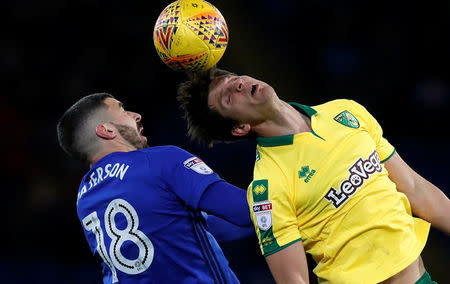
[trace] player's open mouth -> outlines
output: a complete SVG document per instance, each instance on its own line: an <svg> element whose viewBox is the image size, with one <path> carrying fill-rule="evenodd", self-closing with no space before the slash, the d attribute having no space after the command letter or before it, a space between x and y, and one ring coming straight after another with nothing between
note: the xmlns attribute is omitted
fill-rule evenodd
<svg viewBox="0 0 450 284"><path fill-rule="evenodd" d="M142 134L144 133L144 128L142 127L139 132L140 136L146 137Z"/></svg>
<svg viewBox="0 0 450 284"><path fill-rule="evenodd" d="M256 93L258 85L252 85L251 94L252 96Z"/></svg>

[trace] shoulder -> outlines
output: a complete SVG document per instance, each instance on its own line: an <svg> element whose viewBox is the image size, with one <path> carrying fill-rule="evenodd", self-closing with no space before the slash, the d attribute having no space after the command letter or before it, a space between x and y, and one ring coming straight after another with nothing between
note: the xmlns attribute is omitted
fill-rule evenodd
<svg viewBox="0 0 450 284"><path fill-rule="evenodd" d="M151 155L161 155L180 154L184 154L189 153L185 150L179 147L172 145L166 145L162 146L156 146L138 150L135 152L140 152L144 154Z"/></svg>
<svg viewBox="0 0 450 284"><path fill-rule="evenodd" d="M313 106L313 107L316 111L333 110L345 108L349 108L362 107L360 104L355 101L351 99L337 99L335 100L330 101L317 105Z"/></svg>
<svg viewBox="0 0 450 284"><path fill-rule="evenodd" d="M354 117L364 120L370 119L371 115L368 111L365 106L354 100L350 99L337 99L332 101L331 101L312 107L319 113L328 114L336 120L338 120L343 117L347 119Z"/></svg>
<svg viewBox="0 0 450 284"><path fill-rule="evenodd" d="M264 179L269 179L273 181L282 182L287 182L289 179L292 164L291 163L293 157L292 152L288 150L284 147L260 147L258 146L256 151L257 153L257 158L255 162L253 175L255 180Z"/></svg>
<svg viewBox="0 0 450 284"><path fill-rule="evenodd" d="M163 146L157 146L139 150L135 152L139 152L142 154L146 155L148 159L152 160L156 160L162 163L169 163L183 161L188 159L194 157L194 155L183 149L179 147L171 145L165 145Z"/></svg>

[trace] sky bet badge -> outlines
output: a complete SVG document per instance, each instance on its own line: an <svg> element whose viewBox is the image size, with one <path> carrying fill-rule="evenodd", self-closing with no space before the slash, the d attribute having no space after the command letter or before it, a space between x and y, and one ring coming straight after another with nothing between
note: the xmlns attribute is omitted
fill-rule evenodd
<svg viewBox="0 0 450 284"><path fill-rule="evenodd" d="M206 165L202 160L196 157L192 157L184 161L184 163L183 163L186 168L193 170L199 174L208 175L213 173L213 170Z"/></svg>
<svg viewBox="0 0 450 284"><path fill-rule="evenodd" d="M272 203L267 200L259 202L255 202L253 206L253 209L258 226L260 230L265 231L271 228L272 224Z"/></svg>

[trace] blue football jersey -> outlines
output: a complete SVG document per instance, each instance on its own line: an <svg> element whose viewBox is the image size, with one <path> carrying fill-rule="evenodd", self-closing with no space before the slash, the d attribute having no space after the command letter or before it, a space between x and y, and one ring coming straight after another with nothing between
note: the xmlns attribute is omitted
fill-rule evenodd
<svg viewBox="0 0 450 284"><path fill-rule="evenodd" d="M83 177L78 193L77 210L86 238L93 253L102 259L103 283L239 283L213 236L207 231L205 219L198 207L201 196L209 185L222 179L197 157L175 146L161 146L128 152L115 152L104 157L91 167L90 171Z"/></svg>

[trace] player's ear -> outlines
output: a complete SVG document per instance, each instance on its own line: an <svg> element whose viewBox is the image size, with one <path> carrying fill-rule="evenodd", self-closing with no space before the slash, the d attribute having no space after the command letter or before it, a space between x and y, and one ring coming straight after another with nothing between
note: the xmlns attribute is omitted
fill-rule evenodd
<svg viewBox="0 0 450 284"><path fill-rule="evenodd" d="M95 130L98 137L109 140L112 139L114 139L117 135L116 131L111 125L107 124L98 124Z"/></svg>
<svg viewBox="0 0 450 284"><path fill-rule="evenodd" d="M250 128L250 124L239 124L235 126L234 126L232 130L231 131L232 135L237 136L243 136L247 135L250 131L251 127Z"/></svg>

